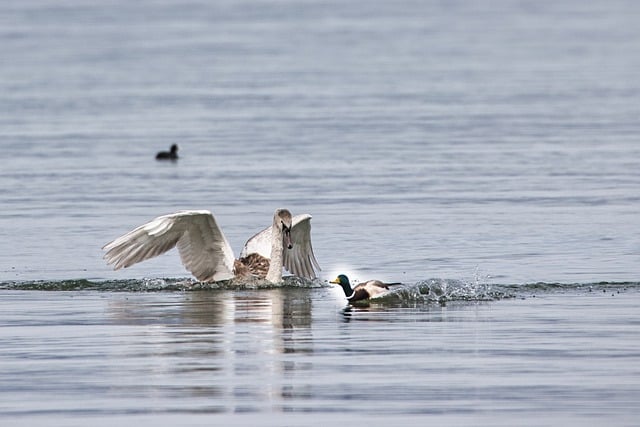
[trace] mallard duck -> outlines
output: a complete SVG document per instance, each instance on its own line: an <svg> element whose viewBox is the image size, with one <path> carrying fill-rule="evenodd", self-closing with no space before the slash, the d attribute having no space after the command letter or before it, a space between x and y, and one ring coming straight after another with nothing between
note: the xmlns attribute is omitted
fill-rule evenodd
<svg viewBox="0 0 640 427"><path fill-rule="evenodd" d="M157 153L156 156L156 160L177 160L178 158L178 145L176 144L172 144L170 148L170 151L162 151Z"/></svg>
<svg viewBox="0 0 640 427"><path fill-rule="evenodd" d="M211 212L204 210L183 211L158 217L117 238L103 247L105 251L104 259L117 270L157 256L177 246L183 265L200 281L220 281L235 278L246 278L255 277L273 283L282 282L282 267L294 275L309 279L317 278L315 270L320 268L313 252L310 234L310 225L311 215L304 214L293 217L288 209L277 209L274 214L272 226L266 228L249 239L244 246L239 259L235 259L233 251Z"/></svg>
<svg viewBox="0 0 640 427"><path fill-rule="evenodd" d="M378 280L371 280L359 283L353 289L347 276L343 274L340 274L333 280L328 283L337 284L341 286L349 302L354 302L372 298L379 296L385 293L389 290L389 286L399 285L402 284L397 282L393 283L385 283Z"/></svg>

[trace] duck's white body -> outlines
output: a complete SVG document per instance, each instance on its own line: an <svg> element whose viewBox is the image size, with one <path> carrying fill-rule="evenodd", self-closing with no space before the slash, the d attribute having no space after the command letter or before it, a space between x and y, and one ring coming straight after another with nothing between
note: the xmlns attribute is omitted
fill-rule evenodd
<svg viewBox="0 0 640 427"><path fill-rule="evenodd" d="M203 210L183 211L158 217L147 223L142 225L107 244L102 248L106 251L104 259L116 269L124 268L159 255L177 246L184 267L200 281L218 281L231 279L235 277L258 277L274 283L282 281L282 267L297 276L313 280L316 276L315 270L320 268L313 252L310 235L310 225L311 215L305 214L292 217L287 209L277 209L274 214L273 224L249 239L242 250L240 258L236 260L233 251L210 211Z"/></svg>

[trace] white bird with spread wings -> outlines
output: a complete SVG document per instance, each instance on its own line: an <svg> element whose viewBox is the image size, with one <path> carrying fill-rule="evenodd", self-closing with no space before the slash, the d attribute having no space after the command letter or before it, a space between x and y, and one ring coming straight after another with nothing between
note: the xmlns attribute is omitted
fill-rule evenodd
<svg viewBox="0 0 640 427"><path fill-rule="evenodd" d="M287 209L277 209L274 214L273 224L252 237L246 242L239 259L235 259L233 251L211 212L204 210L183 211L158 217L117 238L103 247L105 260L117 270L157 256L177 246L183 265L200 281L220 281L235 278L248 278L255 277L274 283L282 282L282 267L294 275L308 279L317 278L316 270L321 270L312 249L310 230L311 215L303 214L293 217Z"/></svg>

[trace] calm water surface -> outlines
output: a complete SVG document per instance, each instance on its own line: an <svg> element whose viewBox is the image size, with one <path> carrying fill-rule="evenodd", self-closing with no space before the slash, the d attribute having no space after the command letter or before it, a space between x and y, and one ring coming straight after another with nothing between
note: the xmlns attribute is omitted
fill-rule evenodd
<svg viewBox="0 0 640 427"><path fill-rule="evenodd" d="M237 422L276 425L322 425L342 420L376 425L434 422L457 425L633 425L637 420L636 402L640 394L638 382L640 346L636 305L640 302L639 287L610 290L572 290L568 293L529 289L518 298L488 303L451 303L447 305L376 303L368 307L344 309L328 288L245 291L206 291L186 293L130 293L5 291L2 298L3 332L0 412L4 420L20 425L111 425L120 418L164 425ZM25 306L35 307L28 314L22 310Z"/></svg>
<svg viewBox="0 0 640 427"><path fill-rule="evenodd" d="M100 2L29 0L0 3L0 146L3 158L0 180L0 425L226 424L323 425L339 423L477 425L635 425L640 417L639 343L640 213L640 4L632 0L535 2L503 0L479 3L401 0L392 2L254 1L177 2L173 0ZM182 209L211 209L237 253L246 239L267 225L276 207L313 215L313 245L323 271L315 283L290 282L278 289L193 288L175 252L116 273L104 264L100 247L113 238L158 215ZM376 278L404 283L397 292L369 306L346 309L343 297L325 282L341 272L356 280ZM178 142L182 159L174 163L155 162L154 154Z"/></svg>

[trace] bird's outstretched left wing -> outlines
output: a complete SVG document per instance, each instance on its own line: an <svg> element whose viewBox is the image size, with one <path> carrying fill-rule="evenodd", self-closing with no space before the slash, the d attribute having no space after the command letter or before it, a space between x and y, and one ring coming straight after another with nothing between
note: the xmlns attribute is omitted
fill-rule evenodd
<svg viewBox="0 0 640 427"><path fill-rule="evenodd" d="M292 220L291 238L293 246L291 249L284 248L284 268L295 276L311 279L317 278L316 270L321 270L319 264L314 255L311 240L311 228L310 221L312 216L308 214L302 214L294 216Z"/></svg>

